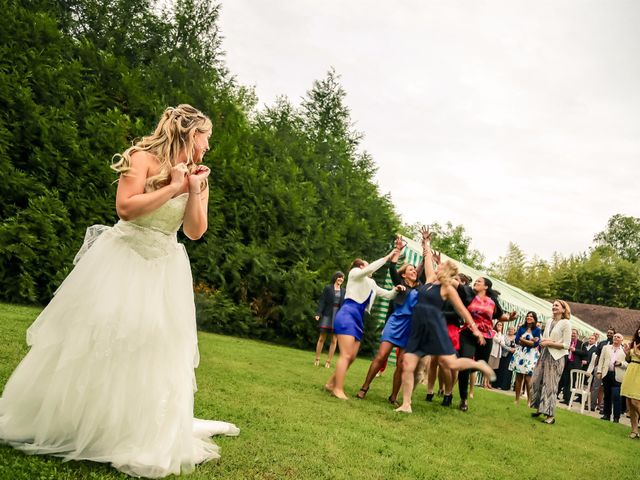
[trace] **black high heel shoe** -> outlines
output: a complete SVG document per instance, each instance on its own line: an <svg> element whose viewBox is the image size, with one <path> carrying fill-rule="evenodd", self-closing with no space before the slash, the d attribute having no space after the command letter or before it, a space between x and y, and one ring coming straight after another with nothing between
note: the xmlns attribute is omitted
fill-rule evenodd
<svg viewBox="0 0 640 480"><path fill-rule="evenodd" d="M443 398L442 402L442 406L449 407L451 406L453 397L453 394L448 394L450 395L444 395Z"/></svg>
<svg viewBox="0 0 640 480"><path fill-rule="evenodd" d="M434 393L427 393L424 401L431 402L433 401Z"/></svg>

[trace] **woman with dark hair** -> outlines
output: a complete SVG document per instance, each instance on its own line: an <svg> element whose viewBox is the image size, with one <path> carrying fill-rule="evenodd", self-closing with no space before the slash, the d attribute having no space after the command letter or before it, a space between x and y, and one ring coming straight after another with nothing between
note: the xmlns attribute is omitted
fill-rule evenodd
<svg viewBox="0 0 640 480"><path fill-rule="evenodd" d="M542 349L542 353L533 373L532 384L532 394L530 400L531 407L536 409L532 416L537 417L543 414L547 416L543 423L550 424L555 423L555 408L559 383L571 342L571 325L569 320L571 315L570 306L564 300L555 300L552 305L552 320L547 323L539 345Z"/></svg>
<svg viewBox="0 0 640 480"><path fill-rule="evenodd" d="M325 385L325 389L337 398L344 400L349 399L344 392L344 383L347 370L356 358L360 345L363 333L365 312L369 311L377 296L393 300L399 291L403 291L405 287L398 285L392 291L380 288L370 276L387 262L395 252L395 249L386 256L377 260L370 264L364 260L358 258L353 261L349 271L344 303L337 313L334 322L334 334L338 337L339 357L334 373Z"/></svg>
<svg viewBox="0 0 640 480"><path fill-rule="evenodd" d="M492 288L492 281L485 277L478 277L472 286L475 296L467 308L477 328L482 334L484 342L479 342L478 338L473 334L467 323L463 326L460 333L460 357L488 361L490 356L492 344L491 340L494 334L493 325L493 319L499 322L510 321L516 319L516 312L504 313L498 302L498 295ZM464 370L459 373L458 386L461 401L459 410L468 411L468 394L470 370Z"/></svg>
<svg viewBox="0 0 640 480"><path fill-rule="evenodd" d="M393 312L387 320L382 333L380 346L376 355L371 364L364 382L356 396L360 399L364 399L376 374L384 367L392 350L395 346L398 350L396 358L396 367L393 378L392 392L388 399L390 403L395 404L402 380L402 362L405 348L409 337L411 326L412 306L408 300L410 291L420 285L418 278L420 272L414 265L406 263L398 270L396 266L404 245L401 236L397 237L395 250L389 262L389 274L394 285L401 285L405 287L405 291L399 292L392 304Z"/></svg>
<svg viewBox="0 0 640 480"><path fill-rule="evenodd" d="M621 396L627 397L627 405L631 421L631 432L629 436L632 439L639 439L640 437L638 430L638 426L640 414L640 325L639 325L630 343L624 346L624 350L626 354L626 360L628 366L621 385Z"/></svg>
<svg viewBox="0 0 640 480"><path fill-rule="evenodd" d="M521 396L523 380L525 386L528 402L531 398L531 379L539 357L538 347L542 332L537 326L538 319L536 312L530 311L526 313L525 324L519 327L515 337L516 349L508 369L516 373L515 388L515 403L518 404Z"/></svg>
<svg viewBox="0 0 640 480"><path fill-rule="evenodd" d="M316 347L316 354L314 362L314 366L319 366L320 358L327 335L332 334L334 330L333 326L335 315L342 304L345 296L345 289L341 286L344 281L344 273L338 271L333 275L331 284L325 286L316 311L315 320L319 322L318 327L320 332ZM337 337L332 335L328 356L324 366L330 368L332 359L337 345Z"/></svg>

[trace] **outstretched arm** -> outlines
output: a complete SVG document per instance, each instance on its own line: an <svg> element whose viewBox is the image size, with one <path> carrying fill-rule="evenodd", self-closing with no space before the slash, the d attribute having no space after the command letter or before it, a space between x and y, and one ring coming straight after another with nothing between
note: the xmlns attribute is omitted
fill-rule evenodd
<svg viewBox="0 0 640 480"><path fill-rule="evenodd" d="M422 235L423 260L424 264L425 274L426 283L430 283L436 280L436 274L433 265L433 255L430 242L431 240L431 234L429 231L428 227L422 227L421 231Z"/></svg>
<svg viewBox="0 0 640 480"><path fill-rule="evenodd" d="M353 269L349 274L350 279L354 279L363 278L373 273L383 266L390 259L393 254L395 249L387 255L371 263L365 267L360 269Z"/></svg>

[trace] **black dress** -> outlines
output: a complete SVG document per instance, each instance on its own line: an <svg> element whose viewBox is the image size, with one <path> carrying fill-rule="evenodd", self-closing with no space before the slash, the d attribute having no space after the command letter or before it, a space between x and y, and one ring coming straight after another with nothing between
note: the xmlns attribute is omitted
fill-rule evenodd
<svg viewBox="0 0 640 480"><path fill-rule="evenodd" d="M411 353L421 357L427 355L452 355L456 353L448 333L443 309L445 302L441 296L441 285L429 283L418 288L418 300L413 312L411 335L406 349L406 353Z"/></svg>

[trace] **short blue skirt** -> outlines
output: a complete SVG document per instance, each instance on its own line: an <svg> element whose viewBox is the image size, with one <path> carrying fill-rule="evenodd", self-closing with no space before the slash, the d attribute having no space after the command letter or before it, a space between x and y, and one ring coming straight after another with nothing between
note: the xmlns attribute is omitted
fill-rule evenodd
<svg viewBox="0 0 640 480"><path fill-rule="evenodd" d="M361 304L351 299L346 299L336 314L334 321L334 334L341 335L348 335L352 336L358 341L362 340L364 325L364 314L371 298L371 293L366 301Z"/></svg>

